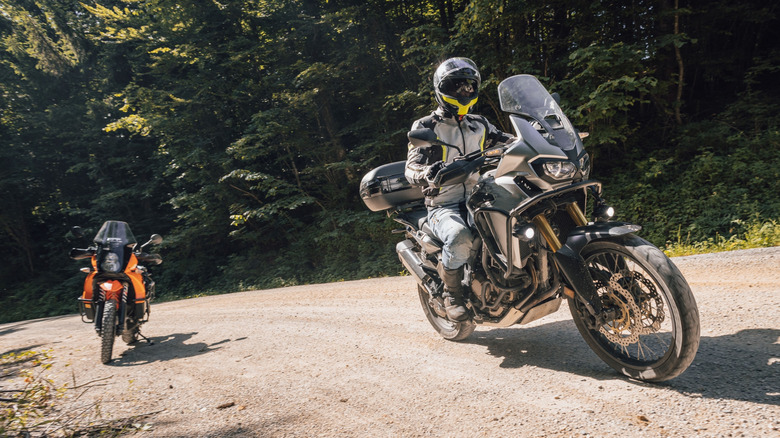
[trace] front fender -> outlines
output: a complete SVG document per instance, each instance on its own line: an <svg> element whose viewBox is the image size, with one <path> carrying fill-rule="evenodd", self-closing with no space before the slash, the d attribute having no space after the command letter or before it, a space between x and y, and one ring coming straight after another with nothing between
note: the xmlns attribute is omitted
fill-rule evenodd
<svg viewBox="0 0 780 438"><path fill-rule="evenodd" d="M599 316L602 310L598 294L584 260L580 254L583 248L591 241L615 237L632 233L640 230L641 226L620 222L606 222L602 223L596 223L576 228L570 233L565 244L557 251L553 253L553 257L567 282L573 289L577 297L594 317Z"/></svg>
<svg viewBox="0 0 780 438"><path fill-rule="evenodd" d="M592 241L615 237L638 232L643 228L641 226L624 222L599 222L575 228L569 235L564 246L569 248L574 254L579 254L584 247L586 245Z"/></svg>

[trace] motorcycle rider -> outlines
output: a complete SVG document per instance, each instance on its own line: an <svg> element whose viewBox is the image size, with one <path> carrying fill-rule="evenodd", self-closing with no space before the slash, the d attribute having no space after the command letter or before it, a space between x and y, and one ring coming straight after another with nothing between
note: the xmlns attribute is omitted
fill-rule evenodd
<svg viewBox="0 0 780 438"><path fill-rule="evenodd" d="M474 240L470 227L464 219L465 200L478 179L476 173L465 183L438 187L433 184L437 173L458 157L469 153L513 142L514 137L500 131L482 116L469 113L477 101L481 77L475 63L468 58L454 57L442 62L434 72L433 85L438 108L430 115L415 121L411 129L429 128L433 130L441 141L453 146L413 147L410 143L404 174L411 184L422 187L428 212L428 224L437 239L443 242L442 260L437 269L444 284L443 296L447 315L450 320L461 321L468 318L463 299L463 266L469 260Z"/></svg>

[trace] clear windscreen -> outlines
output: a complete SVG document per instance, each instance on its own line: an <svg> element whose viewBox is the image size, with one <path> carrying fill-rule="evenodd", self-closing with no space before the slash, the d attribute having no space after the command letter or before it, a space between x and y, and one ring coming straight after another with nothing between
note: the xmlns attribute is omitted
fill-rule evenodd
<svg viewBox="0 0 780 438"><path fill-rule="evenodd" d="M123 271L130 257L133 247L137 242L128 224L120 221L106 221L102 226L93 240L98 245L97 258L98 270L110 273L118 273Z"/></svg>
<svg viewBox="0 0 780 438"><path fill-rule="evenodd" d="M104 245L112 243L118 243L123 246L128 245L133 245L137 243L137 241L132 233L129 226L126 222L116 221L106 221L102 226L93 240L96 243L100 245Z"/></svg>
<svg viewBox="0 0 780 438"><path fill-rule="evenodd" d="M582 149L582 143L575 129L556 101L539 81L532 75L517 75L506 79L498 85L498 93L502 110L508 113L515 114L531 119L538 124L537 129L542 132L547 141L563 150Z"/></svg>

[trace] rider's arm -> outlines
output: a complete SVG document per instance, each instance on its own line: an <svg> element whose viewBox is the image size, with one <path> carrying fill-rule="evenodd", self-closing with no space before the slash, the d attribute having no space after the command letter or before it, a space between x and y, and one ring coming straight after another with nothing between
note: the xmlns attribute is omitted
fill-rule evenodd
<svg viewBox="0 0 780 438"><path fill-rule="evenodd" d="M410 144L405 168L405 175L407 179L412 185L419 186L429 186L428 178L432 165L442 160L443 156L443 151L441 147L415 147ZM412 125L412 130L422 127L419 120Z"/></svg>
<svg viewBox="0 0 780 438"><path fill-rule="evenodd" d="M486 136L485 149L498 146L504 146L516 141L516 137L501 131L485 119L487 126L487 132Z"/></svg>
<svg viewBox="0 0 780 438"><path fill-rule="evenodd" d="M432 148L413 147L410 145L405 168L405 175L407 179L412 185L419 186L427 186L428 182L426 178L430 172L431 165L439 160L432 160L430 152Z"/></svg>

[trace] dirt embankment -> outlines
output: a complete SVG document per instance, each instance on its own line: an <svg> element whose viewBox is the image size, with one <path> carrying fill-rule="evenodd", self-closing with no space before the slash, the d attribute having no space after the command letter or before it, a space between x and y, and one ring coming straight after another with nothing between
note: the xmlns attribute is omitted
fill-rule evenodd
<svg viewBox="0 0 780 438"><path fill-rule="evenodd" d="M159 437L208 436L382 436L672 437L780 437L780 247L674 259L692 286L701 312L702 340L696 360L685 374L665 384L648 384L624 379L599 360L580 337L566 308L531 324L505 329L479 328L466 342L454 343L441 339L424 318L411 277L386 278L231 294L153 305L151 319L142 332L154 342L126 346L117 340L112 364L99 364L99 341L91 326L71 316L0 325L0 353L20 349L52 349L56 360L51 372L58 382L72 384L107 378L74 401L78 407L98 403L104 419L156 412L136 423L148 430L137 432L139 436Z"/></svg>

